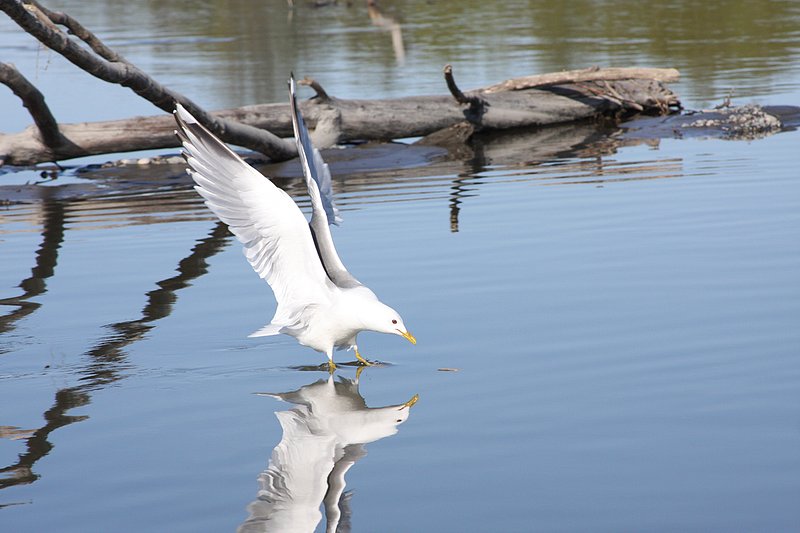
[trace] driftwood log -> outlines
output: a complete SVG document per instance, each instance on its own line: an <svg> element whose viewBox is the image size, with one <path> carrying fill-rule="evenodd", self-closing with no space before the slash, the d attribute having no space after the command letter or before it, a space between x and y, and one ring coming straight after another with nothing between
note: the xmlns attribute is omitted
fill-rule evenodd
<svg viewBox="0 0 800 533"><path fill-rule="evenodd" d="M466 121L479 129L506 129L518 127L560 124L607 116L613 117L632 112L663 113L677 105L677 99L661 83L631 72L631 77L623 80L560 85L484 94L481 90L466 93L478 98L476 105L461 103L451 95L410 97L380 100L353 100L317 96L300 104L313 133L315 143L322 148L341 143L363 140L379 141L428 135ZM174 132L174 121L170 114L91 123L58 124L61 142L54 146L47 144L36 125L16 134L0 134L0 164L26 165L98 154L178 147ZM288 104L261 104L209 113L217 119L264 129L279 137L289 137L292 133ZM294 155L288 151L285 157L266 153L272 160L284 160ZM222 135L229 142L250 148L248 144L238 143Z"/></svg>
<svg viewBox="0 0 800 533"><path fill-rule="evenodd" d="M664 114L681 107L677 97L663 83L679 79L675 69L622 68L604 69L594 68L513 79L486 88L463 92L456 86L451 67L445 66L444 80L450 94L379 100L348 100L332 97L314 80L303 80L316 91L316 96L301 104L316 144L322 148L341 143L366 140L379 141L427 135L465 123L473 130L499 130L520 127L559 124L603 117L618 118L637 113ZM0 0L0 9L10 16L20 27L87 72L104 80L126 86L164 111L171 112L176 102L182 103L203 123L227 142L257 151L276 161L290 159L296 155L294 144L288 139L292 134L288 104L264 104L208 113L186 97L165 87L102 43L97 37L68 15L48 10L34 0ZM58 124L47 107L43 96L11 64L0 64L0 81L11 87L31 113L35 124L19 133L0 133L0 164L27 165L97 154L178 147L172 116L164 115L94 123ZM78 39L70 38L62 27Z"/></svg>
<svg viewBox="0 0 800 533"><path fill-rule="evenodd" d="M51 11L35 0L0 0L0 11L4 12L24 30L80 68L99 79L127 87L167 113L174 109L176 100L185 106L194 116L227 142L247 147L275 158L290 158L297 154L293 143L277 137L270 132L239 123L226 121L211 115L184 95L168 89L105 44L77 20L65 13ZM63 132L49 132L49 137L59 137L59 142L46 146L49 156L40 157L39 160L58 160L86 154L82 146ZM0 149L0 164L15 161L11 154L5 154L8 150ZM8 84L7 76L0 81ZM78 38L71 39L68 33ZM38 119L34 114L34 121L38 123ZM67 32L63 31L60 26L66 28ZM13 66L5 64L6 69Z"/></svg>

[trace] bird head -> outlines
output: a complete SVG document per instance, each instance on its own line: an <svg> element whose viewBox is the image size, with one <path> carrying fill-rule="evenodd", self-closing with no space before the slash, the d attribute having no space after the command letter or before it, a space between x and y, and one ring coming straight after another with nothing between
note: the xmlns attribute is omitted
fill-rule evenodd
<svg viewBox="0 0 800 533"><path fill-rule="evenodd" d="M416 339L407 329L402 319L397 311L379 301L375 301L361 314L361 319L366 329L377 332L399 335L403 337L413 344L416 344Z"/></svg>

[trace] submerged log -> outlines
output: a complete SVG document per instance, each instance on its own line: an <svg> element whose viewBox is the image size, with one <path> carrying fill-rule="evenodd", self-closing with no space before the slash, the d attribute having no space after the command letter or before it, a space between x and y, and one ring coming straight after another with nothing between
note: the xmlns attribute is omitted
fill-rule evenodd
<svg viewBox="0 0 800 533"><path fill-rule="evenodd" d="M357 140L381 140L424 135L467 121L476 131L562 123L593 118L643 112L661 114L680 106L676 97L661 81L677 79L677 71L670 69L589 69L521 78L464 94L456 85L451 68L446 66L445 80L451 96L428 96L376 101L331 98L313 79L306 82L318 93L303 109L312 128L315 142L321 148ZM226 142L257 151L276 161L290 159L296 155L296 146L287 137L291 136L288 105L252 106L210 114L186 96L166 87L108 46L70 15L48 9L35 0L0 0L0 9L24 30L80 68L99 79L126 87L164 111L171 112L179 101L204 125ZM43 97L12 65L1 65L0 82L10 86L31 112L36 126L15 134L0 134L0 164L28 165L95 154L177 147L171 116L139 117L119 121L77 124L58 124L47 107Z"/></svg>
<svg viewBox="0 0 800 533"><path fill-rule="evenodd" d="M321 148L354 141L382 141L400 138L424 136L466 121L481 130L499 130L519 127L557 124L636 113L662 114L679 106L676 96L660 81L632 77L627 79L607 80L596 77L603 69L593 69L591 81L500 91L475 90L467 92L463 101L452 95L410 97L380 100L353 100L331 97L317 86L318 95L302 103L301 108L313 132L314 140ZM54 147L46 145L35 125L17 134L0 134L0 161L6 164L25 165L97 154L178 147L172 116L138 117L122 120L58 125L60 134L66 142ZM267 130L278 137L290 137L292 133L288 104L261 104L209 113L215 118L228 123L236 123ZM272 157L276 160L289 158Z"/></svg>

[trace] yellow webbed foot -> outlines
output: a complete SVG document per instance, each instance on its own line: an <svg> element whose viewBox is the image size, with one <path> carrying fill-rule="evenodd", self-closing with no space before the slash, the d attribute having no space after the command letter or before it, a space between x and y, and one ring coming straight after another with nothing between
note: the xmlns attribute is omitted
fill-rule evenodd
<svg viewBox="0 0 800 533"><path fill-rule="evenodd" d="M374 365L374 363L372 363L359 354L358 349L355 349L355 356L361 365L368 366Z"/></svg>
<svg viewBox="0 0 800 533"><path fill-rule="evenodd" d="M329 359L328 364L328 370L330 374L333 374L335 371L337 367L336 366L332 359Z"/></svg>

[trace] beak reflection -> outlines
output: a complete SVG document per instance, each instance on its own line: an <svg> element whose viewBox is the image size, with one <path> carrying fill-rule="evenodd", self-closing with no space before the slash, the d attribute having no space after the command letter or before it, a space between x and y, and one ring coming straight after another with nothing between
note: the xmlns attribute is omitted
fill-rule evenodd
<svg viewBox="0 0 800 533"><path fill-rule="evenodd" d="M417 394L405 403L379 407L368 407L358 388L358 381L340 377L338 381L331 376L289 392L261 394L289 403L291 408L276 413L282 432L282 439L272 452L267 468L259 476L258 496L248 506L249 518L237 529L241 533L267 532L284 533L305 533L315 531L323 517L320 507L324 509L326 526L323 531L348 531L352 521L351 492L346 492L345 475L366 452L366 444L397 434L399 425L406 421L410 415L410 409L418 400Z"/></svg>

